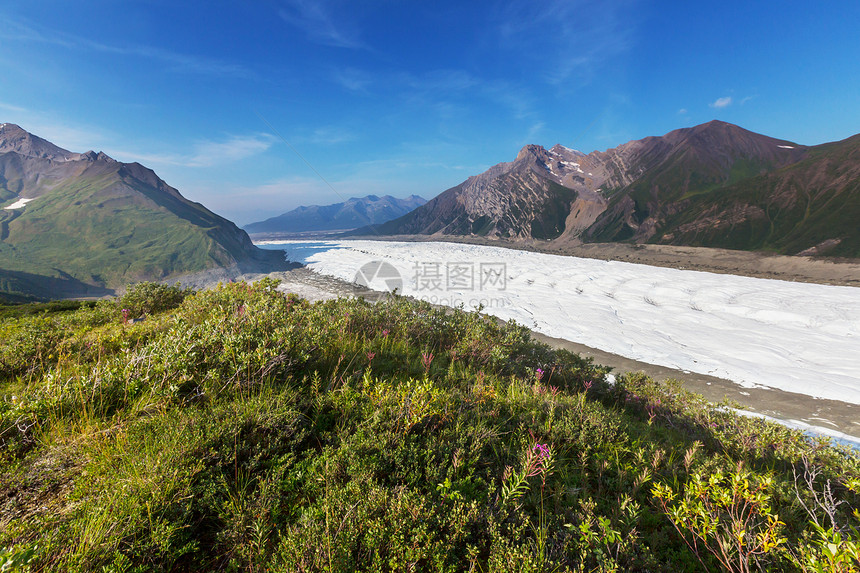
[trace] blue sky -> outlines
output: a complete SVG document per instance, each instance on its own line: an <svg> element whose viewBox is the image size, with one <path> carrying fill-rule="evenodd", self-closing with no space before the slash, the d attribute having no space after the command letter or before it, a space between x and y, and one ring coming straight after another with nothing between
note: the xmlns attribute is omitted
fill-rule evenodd
<svg viewBox="0 0 860 573"><path fill-rule="evenodd" d="M102 150L121 161L141 161L188 197L243 225L306 204L325 204L364 194L421 195L427 199L496 163L512 160L523 144L561 144L587 152L719 118L754 131L808 145L838 140L860 132L860 1L682 2L633 0L456 2L261 0L257 2L92 0L85 2L29 1L0 5L0 122L12 122L73 151Z"/></svg>

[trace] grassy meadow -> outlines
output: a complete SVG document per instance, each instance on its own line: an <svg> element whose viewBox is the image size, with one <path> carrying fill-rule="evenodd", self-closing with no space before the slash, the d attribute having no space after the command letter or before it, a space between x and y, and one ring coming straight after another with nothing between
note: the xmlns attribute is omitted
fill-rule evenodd
<svg viewBox="0 0 860 573"><path fill-rule="evenodd" d="M313 303L276 291L277 281L263 280L253 284L237 283L197 292L143 282L118 299L92 304L0 307L0 571L452 571L770 571L849 572L860 568L860 455L764 420L735 415L726 405L711 405L672 382L658 382L640 375L618 375L614 385L605 382L608 370L576 355L533 342L526 327L489 321L478 313L445 310L397 297L374 304L352 299Z"/></svg>

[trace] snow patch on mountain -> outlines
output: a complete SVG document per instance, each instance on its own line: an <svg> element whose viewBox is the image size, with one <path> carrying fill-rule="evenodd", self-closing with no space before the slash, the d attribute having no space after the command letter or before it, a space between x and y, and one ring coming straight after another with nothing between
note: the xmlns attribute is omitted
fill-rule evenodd
<svg viewBox="0 0 860 573"><path fill-rule="evenodd" d="M9 210L23 208L25 205L33 200L33 198L19 198L17 201L3 208Z"/></svg>

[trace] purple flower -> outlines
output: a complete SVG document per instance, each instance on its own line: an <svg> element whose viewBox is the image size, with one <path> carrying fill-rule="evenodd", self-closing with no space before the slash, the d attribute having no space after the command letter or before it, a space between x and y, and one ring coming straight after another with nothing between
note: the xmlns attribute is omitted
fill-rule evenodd
<svg viewBox="0 0 860 573"><path fill-rule="evenodd" d="M533 447L533 451L537 452L538 457L541 459L547 458L550 454L549 446L546 444L535 444Z"/></svg>
<svg viewBox="0 0 860 573"><path fill-rule="evenodd" d="M548 469L548 461L551 456L550 447L546 444L542 444L536 443L528 454L526 462L526 473L527 477L531 477L542 474L545 476Z"/></svg>
<svg viewBox="0 0 860 573"><path fill-rule="evenodd" d="M544 372L541 368L537 368L535 372L537 380L540 381L542 378L544 374Z"/></svg>

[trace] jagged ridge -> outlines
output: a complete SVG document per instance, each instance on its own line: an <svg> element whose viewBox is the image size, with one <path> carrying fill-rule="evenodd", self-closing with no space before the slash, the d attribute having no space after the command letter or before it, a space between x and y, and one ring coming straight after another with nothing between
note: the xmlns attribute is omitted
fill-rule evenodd
<svg viewBox="0 0 860 573"><path fill-rule="evenodd" d="M860 257L860 232L856 225L860 193L857 189L860 169L856 138L812 148L761 135L724 122L714 121L694 127L675 130L665 135L630 142L604 152L585 154L558 145L548 150L532 144L523 148L513 162L500 164L448 190L415 211L384 225L357 230L355 234L477 235L516 241L541 240L601 242L626 241L723 247L748 250L766 249L788 254L825 254Z"/></svg>

